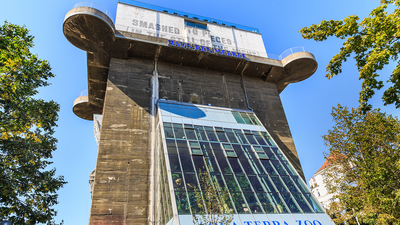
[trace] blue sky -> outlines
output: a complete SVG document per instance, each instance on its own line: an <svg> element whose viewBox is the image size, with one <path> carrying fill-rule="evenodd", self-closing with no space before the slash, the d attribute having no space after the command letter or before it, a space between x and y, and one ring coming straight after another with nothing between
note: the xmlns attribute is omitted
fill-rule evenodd
<svg viewBox="0 0 400 225"><path fill-rule="evenodd" d="M358 107L358 93L361 87L354 60L350 60L344 64L342 74L329 80L325 76L325 67L329 61L339 50L342 40L331 38L324 42L316 42L302 39L298 32L301 28L323 20L338 19L351 15L367 16L370 11L379 4L380 0L311 0L295 1L283 0L277 1L267 0L229 1L225 0L217 1L213 0L193 1L172 0L168 1L156 0L141 0L143 2L204 16L259 28L262 35L267 53L278 55L290 47L303 46L309 49L315 56L319 65L317 72L305 81L289 85L280 95L307 181L317 171L324 161L323 153L326 149L321 136L334 126L330 114L331 108L339 103L351 107ZM87 89L86 53L70 44L63 35L62 27L65 14L79 1L69 0L60 1L40 0L35 1L25 0L2 1L0 11L0 20L21 25L25 24L35 37L35 46L32 51L44 59L48 60L56 77L51 80L52 85L41 89L38 97L59 102L61 107L56 135L58 142L58 149L54 154L53 161L59 175L63 175L68 183L59 193L59 203L56 207L59 213L56 219L59 223L63 219L66 225L87 224L90 212L90 199L88 179L89 173L94 169L97 155L97 146L94 139L92 121L84 121L72 113L72 104L80 92ZM394 106L384 107L381 101L381 91L372 100L373 106L396 116L400 115ZM96 2L106 8L115 18L117 0L97 0ZM392 65L380 73L382 81L386 81L394 66Z"/></svg>

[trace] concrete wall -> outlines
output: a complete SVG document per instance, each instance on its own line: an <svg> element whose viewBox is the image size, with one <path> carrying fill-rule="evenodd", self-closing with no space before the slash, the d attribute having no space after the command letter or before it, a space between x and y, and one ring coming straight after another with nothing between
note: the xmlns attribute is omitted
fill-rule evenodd
<svg viewBox="0 0 400 225"><path fill-rule="evenodd" d="M99 145L94 188L91 210L90 224L148 224L149 159L149 125L150 81L155 65L152 61L138 60L125 60L111 59L103 115L101 135Z"/></svg>

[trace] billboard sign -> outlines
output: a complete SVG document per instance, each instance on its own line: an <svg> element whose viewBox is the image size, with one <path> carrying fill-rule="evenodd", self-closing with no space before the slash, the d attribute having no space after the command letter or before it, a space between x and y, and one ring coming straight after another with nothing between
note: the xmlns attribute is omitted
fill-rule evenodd
<svg viewBox="0 0 400 225"><path fill-rule="evenodd" d="M122 3L118 3L116 21L115 26L117 30L158 37L180 42L233 52L248 55L253 55L267 57L261 34L212 23L207 23L203 21L198 21L180 16L139 7Z"/></svg>

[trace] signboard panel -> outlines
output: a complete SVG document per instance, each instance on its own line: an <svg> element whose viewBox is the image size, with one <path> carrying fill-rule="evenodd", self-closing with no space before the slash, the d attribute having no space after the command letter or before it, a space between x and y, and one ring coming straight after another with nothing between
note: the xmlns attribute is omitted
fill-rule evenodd
<svg viewBox="0 0 400 225"><path fill-rule="evenodd" d="M327 215L323 214L266 214L253 214L253 216L250 214L239 214L240 220L235 214L233 220L230 224L220 223L215 224L218 225L335 225L331 221ZM192 215L179 215L180 225L194 225L192 219Z"/></svg>
<svg viewBox="0 0 400 225"><path fill-rule="evenodd" d="M261 34L237 29L212 23L207 23L170 14L147 9L122 3L118 3L117 10L117 14L115 26L117 30L164 38L167 39L186 43L240 53L248 55L253 55L267 57ZM197 24L201 26L192 26Z"/></svg>

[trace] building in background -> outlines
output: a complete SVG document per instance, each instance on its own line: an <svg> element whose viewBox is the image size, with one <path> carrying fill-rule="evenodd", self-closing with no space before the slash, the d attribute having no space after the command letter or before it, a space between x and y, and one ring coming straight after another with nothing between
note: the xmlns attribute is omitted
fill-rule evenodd
<svg viewBox="0 0 400 225"><path fill-rule="evenodd" d="M329 193L327 188L326 185L326 181L325 174L327 171L331 164L328 160L327 158L326 160L319 170L318 171L314 173L314 177L310 178L309 181L310 187L313 194L323 206L326 209L328 209L331 202L335 201L334 195L333 193Z"/></svg>
<svg viewBox="0 0 400 225"><path fill-rule="evenodd" d="M289 84L301 81L311 76L317 68L317 63L313 55L302 47L290 49L278 56L267 53L258 29L129 0L119 0L117 8L117 14L115 22L108 11L93 3L79 3L66 14L63 26L64 35L75 46L87 52L88 94L79 97L74 101L73 112L80 118L94 121L96 139L99 145L96 169L91 175L92 199L90 224L160 224L191 225L196 206L194 189L199 188L198 173L200 169L207 170L219 185L228 188L230 202L228 206L234 214L232 225L333 224L308 190L279 95Z"/></svg>

